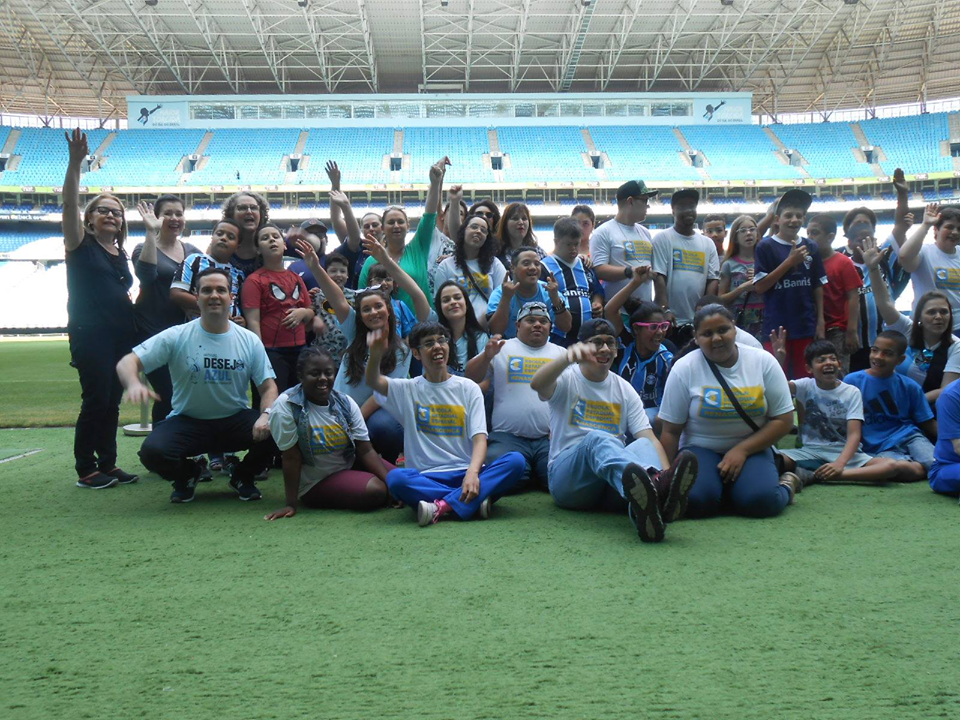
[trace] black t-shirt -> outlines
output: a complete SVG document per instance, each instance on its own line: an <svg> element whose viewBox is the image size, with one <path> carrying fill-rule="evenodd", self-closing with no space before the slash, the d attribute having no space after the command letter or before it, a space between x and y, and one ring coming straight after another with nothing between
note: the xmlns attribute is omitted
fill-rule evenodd
<svg viewBox="0 0 960 720"><path fill-rule="evenodd" d="M87 328L96 327L116 329L125 332L135 332L135 326L133 306L128 293L132 285L133 278L126 253L122 250L115 256L106 251L91 234L87 233L78 248L65 254L68 294L68 328Z"/></svg>
<svg viewBox="0 0 960 720"><path fill-rule="evenodd" d="M140 289L134 309L139 337L145 338L151 337L165 329L184 322L185 316L182 309L168 299L170 286L179 268L179 264L157 248L157 264L147 264L140 261L143 244L135 246L132 257L135 273L140 282ZM191 244L183 242L184 258L201 251Z"/></svg>
<svg viewBox="0 0 960 720"><path fill-rule="evenodd" d="M234 254L230 260L230 264L242 273L244 277L248 277L254 273L261 265L261 259L259 254L258 254L252 258L246 259L241 258Z"/></svg>

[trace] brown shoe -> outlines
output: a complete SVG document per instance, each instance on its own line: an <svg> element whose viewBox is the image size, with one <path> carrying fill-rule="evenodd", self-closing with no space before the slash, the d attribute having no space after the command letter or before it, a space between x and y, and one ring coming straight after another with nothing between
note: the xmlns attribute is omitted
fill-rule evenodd
<svg viewBox="0 0 960 720"><path fill-rule="evenodd" d="M781 475L779 484L787 488L790 495L789 504L794 504L796 494L802 492L803 484L798 475L792 472L787 472Z"/></svg>

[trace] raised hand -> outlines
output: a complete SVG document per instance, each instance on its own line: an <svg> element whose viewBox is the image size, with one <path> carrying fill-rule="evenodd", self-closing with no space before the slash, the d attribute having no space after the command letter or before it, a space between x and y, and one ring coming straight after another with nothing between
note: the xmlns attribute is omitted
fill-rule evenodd
<svg viewBox="0 0 960 720"><path fill-rule="evenodd" d="M876 238L872 236L863 238L862 254L864 263L867 267L871 271L879 267L883 258L883 254L878 248Z"/></svg>
<svg viewBox="0 0 960 720"><path fill-rule="evenodd" d="M499 354L506 341L500 334L496 334L489 339L487 344L484 349L484 353L488 361L491 360Z"/></svg>
<svg viewBox="0 0 960 720"><path fill-rule="evenodd" d="M903 217L903 222L907 229L911 228L915 223L915 217L914 213L908 211Z"/></svg>
<svg viewBox="0 0 960 720"><path fill-rule="evenodd" d="M938 221L940 217L940 205L937 203L929 203L924 210L923 222L925 225L930 226L935 225Z"/></svg>
<svg viewBox="0 0 960 720"><path fill-rule="evenodd" d="M331 160L326 162L325 169L326 173L331 182L332 190L340 190L341 172L336 161Z"/></svg>
<svg viewBox="0 0 960 720"><path fill-rule="evenodd" d="M378 263L383 264L387 254L387 248L379 242L373 235L367 234L362 240L362 246L365 254L373 257Z"/></svg>
<svg viewBox="0 0 960 720"><path fill-rule="evenodd" d="M512 280L508 278L505 278L502 284L502 292L503 298L509 301L515 294L519 285L518 281Z"/></svg>
<svg viewBox="0 0 960 720"><path fill-rule="evenodd" d="M770 341L774 355L784 357L786 356L786 345L788 337L787 330L781 326L776 330L772 331L770 334Z"/></svg>
<svg viewBox="0 0 960 720"><path fill-rule="evenodd" d="M147 233L157 237L159 234L166 219L157 217L154 213L154 204L148 202L140 201L137 206L138 211L142 217Z"/></svg>
<svg viewBox="0 0 960 720"><path fill-rule="evenodd" d="M79 165L89 154L89 148L86 134L82 132L79 128L75 128L71 133L64 132L69 148L69 163Z"/></svg>
<svg viewBox="0 0 960 720"><path fill-rule="evenodd" d="M900 168L896 168L893 175L893 183L895 190L899 193L908 193L908 187L905 178L904 171Z"/></svg>
<svg viewBox="0 0 960 720"><path fill-rule="evenodd" d="M632 275L630 282L638 287L652 278L652 270L651 266L634 266L632 270Z"/></svg>
<svg viewBox="0 0 960 720"><path fill-rule="evenodd" d="M451 207L451 208L459 206L459 204L463 197L463 188L461 184L457 184L450 187L448 191L448 201Z"/></svg>
<svg viewBox="0 0 960 720"><path fill-rule="evenodd" d="M567 350L567 361L572 364L591 358L595 358L596 354L596 347L592 343L584 342L578 342L571 346Z"/></svg>
<svg viewBox="0 0 960 720"><path fill-rule="evenodd" d="M367 347L371 354L375 353L380 356L386 350L388 343L388 335L381 328L367 333Z"/></svg>
<svg viewBox="0 0 960 720"><path fill-rule="evenodd" d="M552 299L558 292L559 285L554 275L548 271L547 273L546 288L547 291L551 296Z"/></svg>
<svg viewBox="0 0 960 720"><path fill-rule="evenodd" d="M447 167L451 165L449 158L445 156L430 168L429 175L431 183L439 182L443 179Z"/></svg>
<svg viewBox="0 0 960 720"><path fill-rule="evenodd" d="M329 194L329 199L331 206L336 206L342 210L350 206L350 202L346 194L338 190L331 190Z"/></svg>

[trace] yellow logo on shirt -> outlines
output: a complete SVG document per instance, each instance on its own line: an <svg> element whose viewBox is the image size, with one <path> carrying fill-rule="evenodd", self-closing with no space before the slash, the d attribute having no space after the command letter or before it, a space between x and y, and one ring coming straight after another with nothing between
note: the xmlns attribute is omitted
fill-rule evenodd
<svg viewBox="0 0 960 720"><path fill-rule="evenodd" d="M620 435L621 408L620 404L595 401L578 398L571 411L570 426L593 430L599 430L616 435Z"/></svg>
<svg viewBox="0 0 960 720"><path fill-rule="evenodd" d="M540 367L549 362L548 358L531 357L513 356L509 356L507 362L507 383L520 383L529 384L535 373Z"/></svg>
<svg viewBox="0 0 960 720"><path fill-rule="evenodd" d="M678 248L673 250L673 262L672 267L674 271L687 271L699 273L703 273L705 266L705 253L701 251L696 251Z"/></svg>
<svg viewBox="0 0 960 720"><path fill-rule="evenodd" d="M956 291L960 290L960 268L946 267L934 267L935 286L938 290L947 290Z"/></svg>
<svg viewBox="0 0 960 720"><path fill-rule="evenodd" d="M704 418L728 420L740 419L739 415L733 406L723 389L718 386L703 386L702 391L701 406L699 415ZM749 386L747 387L732 387L731 390L744 411L750 416L761 417L766 414L766 407L763 386Z"/></svg>
<svg viewBox="0 0 960 720"><path fill-rule="evenodd" d="M473 274L472 276L477 288L481 290L491 290L491 280L489 274ZM457 275L454 280L461 289L468 293L476 291L473 284L467 276L463 275Z"/></svg>
<svg viewBox="0 0 960 720"><path fill-rule="evenodd" d="M625 261L630 264L650 265L652 261L652 253L653 247L651 242L646 240L639 239L637 240L625 240L624 245Z"/></svg>
<svg viewBox="0 0 960 720"><path fill-rule="evenodd" d="M310 451L313 456L328 454L345 450L349 447L349 440L345 431L341 426L334 424L333 425L311 426L310 445Z"/></svg>
<svg viewBox="0 0 960 720"><path fill-rule="evenodd" d="M463 406L431 404L427 406L416 402L415 406L417 431L433 435L452 436L465 436L465 410Z"/></svg>

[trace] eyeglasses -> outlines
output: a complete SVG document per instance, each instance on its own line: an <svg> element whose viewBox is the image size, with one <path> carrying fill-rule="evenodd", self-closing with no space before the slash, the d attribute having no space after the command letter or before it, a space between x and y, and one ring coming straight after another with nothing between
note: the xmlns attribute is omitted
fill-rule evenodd
<svg viewBox="0 0 960 720"><path fill-rule="evenodd" d="M665 332L670 328L671 323L667 321L657 323L639 322L632 323L634 328L648 328L654 332L660 331Z"/></svg>
<svg viewBox="0 0 960 720"><path fill-rule="evenodd" d="M608 339L596 338L592 338L588 341L591 343L599 350L606 346L612 349L616 349L617 345L617 340L614 338Z"/></svg>
<svg viewBox="0 0 960 720"><path fill-rule="evenodd" d="M123 218L124 212L120 209L111 208L104 206L98 206L95 210L96 213L102 216L110 215L116 218Z"/></svg>
<svg viewBox="0 0 960 720"><path fill-rule="evenodd" d="M487 218L493 217L493 212L488 210L475 210L473 214L479 216Z"/></svg>
<svg viewBox="0 0 960 720"><path fill-rule="evenodd" d="M448 345L448 340L444 336L439 338L427 338L422 341L419 346L422 349L426 349L428 350L438 345Z"/></svg>
<svg viewBox="0 0 960 720"><path fill-rule="evenodd" d="M259 211L259 205L255 204L251 205L240 205L236 206L236 212L248 212Z"/></svg>

